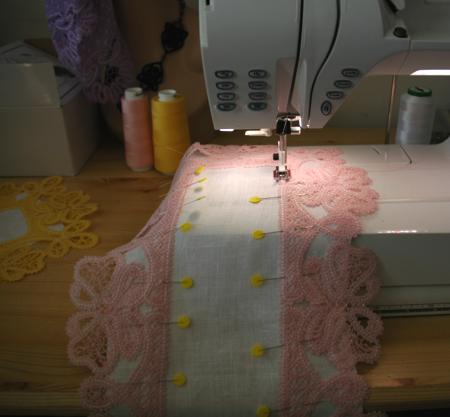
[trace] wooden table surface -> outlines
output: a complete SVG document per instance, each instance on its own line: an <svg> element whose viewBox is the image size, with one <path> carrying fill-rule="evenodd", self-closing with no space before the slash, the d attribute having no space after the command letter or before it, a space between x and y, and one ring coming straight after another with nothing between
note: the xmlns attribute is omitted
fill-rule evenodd
<svg viewBox="0 0 450 417"><path fill-rule="evenodd" d="M78 385L89 374L86 370L70 365L66 353L68 339L65 333L65 325L68 317L74 310L68 296L74 263L81 257L87 255L101 255L133 238L158 206L162 196L169 188L171 179L155 172L135 174L128 170L124 164L122 148L119 144L110 143L101 147L78 176L64 179L66 186L72 190L80 189L91 195L93 201L99 203L99 210L89 217L93 222L92 230L100 236L100 243L91 250L74 250L60 260L50 259L42 272L13 283L0 283L0 415L14 415L81 416L86 414L79 404ZM388 410L450 407L450 316L384 319L385 330L382 342L382 357L376 366L359 368L372 389L367 404L367 408ZM382 131L369 129L324 129L302 135L298 143L313 144L379 143L383 141ZM232 134L229 139L220 139L221 143L242 141ZM245 141L254 143L261 140L251 138Z"/></svg>

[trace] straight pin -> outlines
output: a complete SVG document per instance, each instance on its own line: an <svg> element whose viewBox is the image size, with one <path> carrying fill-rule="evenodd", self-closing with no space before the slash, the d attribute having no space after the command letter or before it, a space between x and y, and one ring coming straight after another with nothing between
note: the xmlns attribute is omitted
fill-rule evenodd
<svg viewBox="0 0 450 417"><path fill-rule="evenodd" d="M177 229L184 233L186 233L192 230L193 226L190 222L186 222L182 224L177 228Z"/></svg>
<svg viewBox="0 0 450 417"><path fill-rule="evenodd" d="M193 277L187 276L185 277L178 281L171 281L172 283L176 283L181 285L183 288L188 289L192 288L194 286L194 282L192 278Z"/></svg>
<svg viewBox="0 0 450 417"><path fill-rule="evenodd" d="M251 235L252 235L253 239L258 240L260 240L264 238L268 235L273 234L282 233L282 231L280 230L276 231L266 232L265 231L260 229L257 229L253 231Z"/></svg>
<svg viewBox="0 0 450 417"><path fill-rule="evenodd" d="M181 329L186 329L190 327L192 322L191 323L191 319L188 316L184 315L180 316L179 316L177 320L172 322L167 322L163 324L172 325L176 325Z"/></svg>
<svg viewBox="0 0 450 417"><path fill-rule="evenodd" d="M162 322L159 323L162 325L175 325L179 328L181 329L185 329L189 328L192 324L191 318L185 315L183 315L178 317L176 321ZM133 324L129 326L131 327L144 327L148 324L145 323L143 324Z"/></svg>
<svg viewBox="0 0 450 417"><path fill-rule="evenodd" d="M279 230L267 232L261 229L255 229L251 234L254 240L260 240L262 239L268 235L273 234L281 233L285 232L283 230ZM314 225L307 225L303 226L296 226L292 229L295 231L305 230L314 228L316 226Z"/></svg>
<svg viewBox="0 0 450 417"><path fill-rule="evenodd" d="M207 182L207 177L203 177L195 181L183 186L175 188L172 190L171 191L173 192L180 191L188 187L205 182L206 180ZM159 195L159 199L160 198L164 197L169 194L170 191L166 193ZM163 186L162 184L161 186L157 188L163 188ZM163 185L165 186L166 184L167 186L167 183ZM169 182L168 184L170 184Z"/></svg>
<svg viewBox="0 0 450 417"><path fill-rule="evenodd" d="M249 198L248 201L253 204L258 204L262 201L265 200L274 199L278 199L281 197L279 196L273 196L265 197L253 196Z"/></svg>
<svg viewBox="0 0 450 417"><path fill-rule="evenodd" d="M202 177L204 178L201 178L197 180L186 185L186 187L187 187L207 181L207 177Z"/></svg>
<svg viewBox="0 0 450 417"><path fill-rule="evenodd" d="M194 174L197 175L199 175L204 171L205 167L206 166L200 166L198 167L194 170Z"/></svg>
<svg viewBox="0 0 450 417"><path fill-rule="evenodd" d="M266 278L264 277L260 274L255 274L251 276L250 281L252 286L256 288L260 287L264 285L265 281L280 280L285 278L283 277L274 277Z"/></svg>
<svg viewBox="0 0 450 417"><path fill-rule="evenodd" d="M194 286L194 282L192 278L192 277L187 276L180 280L170 281L165 281L161 282L161 284L166 285L175 284L179 284L184 288L188 289L193 287ZM133 284L143 285L147 284L149 285L152 283L145 281L134 281ZM122 307L124 308L128 308L127 305L126 307Z"/></svg>
<svg viewBox="0 0 450 417"><path fill-rule="evenodd" d="M256 358L260 358L265 355L267 351L281 348L285 345L278 345L274 346L266 347L258 343L256 344L255 344L251 347L250 352L251 357Z"/></svg>
<svg viewBox="0 0 450 417"><path fill-rule="evenodd" d="M189 222L186 222L174 228L175 229L170 229L164 232L163 234L164 236L175 231L182 231L180 232L186 233L192 230L194 226Z"/></svg>
<svg viewBox="0 0 450 417"><path fill-rule="evenodd" d="M177 386L177 387L181 387L187 384L187 377L182 373L176 373L173 377L172 379L166 379L159 381L162 382L170 382Z"/></svg>
<svg viewBox="0 0 450 417"><path fill-rule="evenodd" d="M183 204L184 206L187 205L191 204L198 201L202 200L206 198L206 196L203 196L199 197L193 200L187 202Z"/></svg>
<svg viewBox="0 0 450 417"><path fill-rule="evenodd" d="M274 413L279 413L290 410L291 408L292 407L288 407L281 409L272 410L266 405L261 405L257 408L256 412L256 416L259 417L269 417Z"/></svg>
<svg viewBox="0 0 450 417"><path fill-rule="evenodd" d="M180 387L184 386L187 382L187 377L182 373L177 373L170 379L162 379L156 382L161 383L165 383L170 382L179 387ZM126 385L149 385L153 383L153 381L138 381L136 382L124 382L121 384Z"/></svg>

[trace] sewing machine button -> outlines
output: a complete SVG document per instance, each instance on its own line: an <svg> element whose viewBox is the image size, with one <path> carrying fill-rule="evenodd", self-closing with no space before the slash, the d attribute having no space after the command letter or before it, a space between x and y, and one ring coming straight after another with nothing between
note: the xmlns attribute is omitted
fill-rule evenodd
<svg viewBox="0 0 450 417"><path fill-rule="evenodd" d="M234 103L219 103L217 106L217 108L221 111L232 111L236 108L236 104Z"/></svg>
<svg viewBox="0 0 450 417"><path fill-rule="evenodd" d="M327 116L331 114L332 110L332 103L329 101L327 100L323 102L321 106L321 111L324 116Z"/></svg>
<svg viewBox="0 0 450 417"><path fill-rule="evenodd" d="M215 71L215 75L217 78L224 79L229 79L234 77L234 72L230 70L218 70L220 71Z"/></svg>
<svg viewBox="0 0 450 417"><path fill-rule="evenodd" d="M252 78L258 79L265 78L268 76L268 72L265 70L257 69L253 69L248 72L249 77Z"/></svg>
<svg viewBox="0 0 450 417"><path fill-rule="evenodd" d="M345 95L342 91L330 91L326 93L326 94L329 99L336 100L342 99L346 96Z"/></svg>
<svg viewBox="0 0 450 417"><path fill-rule="evenodd" d="M252 81L248 83L250 89L255 90L262 90L268 88L268 84L264 81Z"/></svg>
<svg viewBox="0 0 450 417"><path fill-rule="evenodd" d="M248 104L248 108L253 111L261 111L266 109L267 107L267 103L263 102L251 102Z"/></svg>
<svg viewBox="0 0 450 417"><path fill-rule="evenodd" d="M267 98L267 93L265 92L250 92L249 94L249 98L252 100L257 101L262 100L266 100Z"/></svg>
<svg viewBox="0 0 450 417"><path fill-rule="evenodd" d="M229 92L231 93L218 93L217 96L219 100L226 101L230 101L235 100L237 94Z"/></svg>
<svg viewBox="0 0 450 417"><path fill-rule="evenodd" d="M354 68L345 68L347 69L343 69L342 72L341 72L344 77L352 78L356 78L360 77L361 74L359 70Z"/></svg>
<svg viewBox="0 0 450 417"><path fill-rule="evenodd" d="M354 85L352 81L348 80L336 80L334 83L335 87L342 89L348 89L353 87Z"/></svg>
<svg viewBox="0 0 450 417"><path fill-rule="evenodd" d="M223 90L231 90L235 88L236 87L235 83L231 82L232 81L228 81L226 82L217 82L216 85L218 89Z"/></svg>

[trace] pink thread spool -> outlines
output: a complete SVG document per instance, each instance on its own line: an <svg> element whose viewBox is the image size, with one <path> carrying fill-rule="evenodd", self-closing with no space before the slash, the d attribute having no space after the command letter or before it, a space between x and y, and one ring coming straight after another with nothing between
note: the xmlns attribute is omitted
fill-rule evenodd
<svg viewBox="0 0 450 417"><path fill-rule="evenodd" d="M121 100L123 117L123 125L126 163L130 169L136 172L147 171L153 167L153 151L150 121L150 114L149 101L147 95L143 94L143 90L138 87L133 87L125 90L125 93Z"/></svg>

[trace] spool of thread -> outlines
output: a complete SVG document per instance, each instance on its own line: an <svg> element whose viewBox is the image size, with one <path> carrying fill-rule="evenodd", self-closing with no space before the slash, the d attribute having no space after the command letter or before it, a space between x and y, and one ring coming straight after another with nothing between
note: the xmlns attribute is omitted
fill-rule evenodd
<svg viewBox="0 0 450 417"><path fill-rule="evenodd" d="M173 175L175 172L184 153L190 145L190 139L189 130L184 98L175 91L176 90L161 90L152 100L152 114L153 136L155 163L155 169L160 172L167 175Z"/></svg>
<svg viewBox="0 0 450 417"><path fill-rule="evenodd" d="M149 102L148 98L140 87L133 87L125 90L125 93L121 101L122 107L125 150L126 162L129 168L136 172L141 172L149 170L153 167L153 152L151 131Z"/></svg>
<svg viewBox="0 0 450 417"><path fill-rule="evenodd" d="M430 144L435 113L435 108L432 97L432 90L418 87L408 88L408 92L401 96L397 126L396 143L401 144Z"/></svg>

